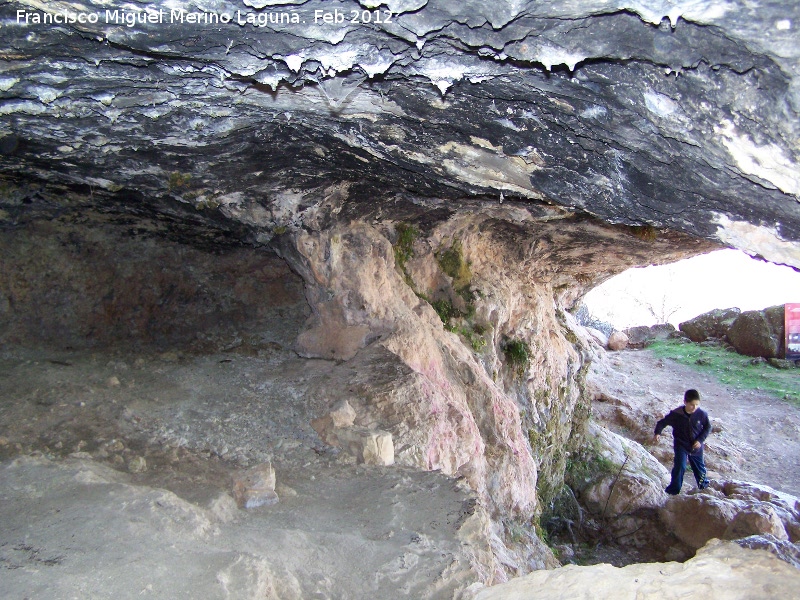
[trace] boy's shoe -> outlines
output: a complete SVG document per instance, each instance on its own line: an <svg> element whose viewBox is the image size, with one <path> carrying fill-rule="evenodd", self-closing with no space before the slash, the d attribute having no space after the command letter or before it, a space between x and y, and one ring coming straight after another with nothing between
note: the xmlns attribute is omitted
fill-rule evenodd
<svg viewBox="0 0 800 600"><path fill-rule="evenodd" d="M705 480L703 483L698 486L698 489L702 490L707 488L709 487L711 482L709 480Z"/></svg>

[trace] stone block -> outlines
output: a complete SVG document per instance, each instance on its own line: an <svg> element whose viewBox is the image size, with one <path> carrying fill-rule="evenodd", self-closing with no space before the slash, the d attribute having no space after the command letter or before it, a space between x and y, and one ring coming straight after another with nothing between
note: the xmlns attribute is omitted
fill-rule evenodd
<svg viewBox="0 0 800 600"><path fill-rule="evenodd" d="M380 430L356 426L337 429L335 434L338 439L338 444L341 448L354 456L358 463L385 466L394 464L394 449L392 435L388 432Z"/></svg>
<svg viewBox="0 0 800 600"><path fill-rule="evenodd" d="M268 462L241 472L234 477L233 488L233 496L239 508L253 508L277 503L279 499L275 491L276 476L272 464Z"/></svg>
<svg viewBox="0 0 800 600"><path fill-rule="evenodd" d="M341 400L335 404L333 409L329 412L334 427L339 428L353 426L357 414L347 400Z"/></svg>

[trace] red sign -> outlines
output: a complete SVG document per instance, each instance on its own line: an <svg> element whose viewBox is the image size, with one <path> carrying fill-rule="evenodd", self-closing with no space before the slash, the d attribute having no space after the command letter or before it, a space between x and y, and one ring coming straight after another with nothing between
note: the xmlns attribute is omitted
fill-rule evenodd
<svg viewBox="0 0 800 600"><path fill-rule="evenodd" d="M800 304L795 303L791 304L787 303L785 306L785 337L786 359L800 359Z"/></svg>

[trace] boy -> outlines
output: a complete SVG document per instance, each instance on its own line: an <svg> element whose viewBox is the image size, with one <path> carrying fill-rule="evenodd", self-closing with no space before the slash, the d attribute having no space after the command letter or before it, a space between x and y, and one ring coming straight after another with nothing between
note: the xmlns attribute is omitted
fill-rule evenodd
<svg viewBox="0 0 800 600"><path fill-rule="evenodd" d="M676 495L680 493L686 468L687 457L700 490L708 487L709 483L706 477L706 469L703 458L703 448L704 442L711 430L710 423L707 413L699 408L700 398L699 392L694 389L688 389L684 395L684 405L673 410L657 422L654 433L654 443L658 442L659 436L665 427L671 426L674 442L674 464L671 474L671 481L665 492L671 495Z"/></svg>

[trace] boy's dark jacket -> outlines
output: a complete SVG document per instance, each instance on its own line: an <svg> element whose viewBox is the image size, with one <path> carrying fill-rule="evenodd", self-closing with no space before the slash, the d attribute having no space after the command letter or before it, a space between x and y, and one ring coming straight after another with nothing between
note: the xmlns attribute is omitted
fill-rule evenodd
<svg viewBox="0 0 800 600"><path fill-rule="evenodd" d="M672 427L675 448L679 446L691 453L695 440L703 443L709 434L711 428L709 419L706 412L698 408L689 416L682 405L669 413L656 423L655 434L659 435L667 425Z"/></svg>

